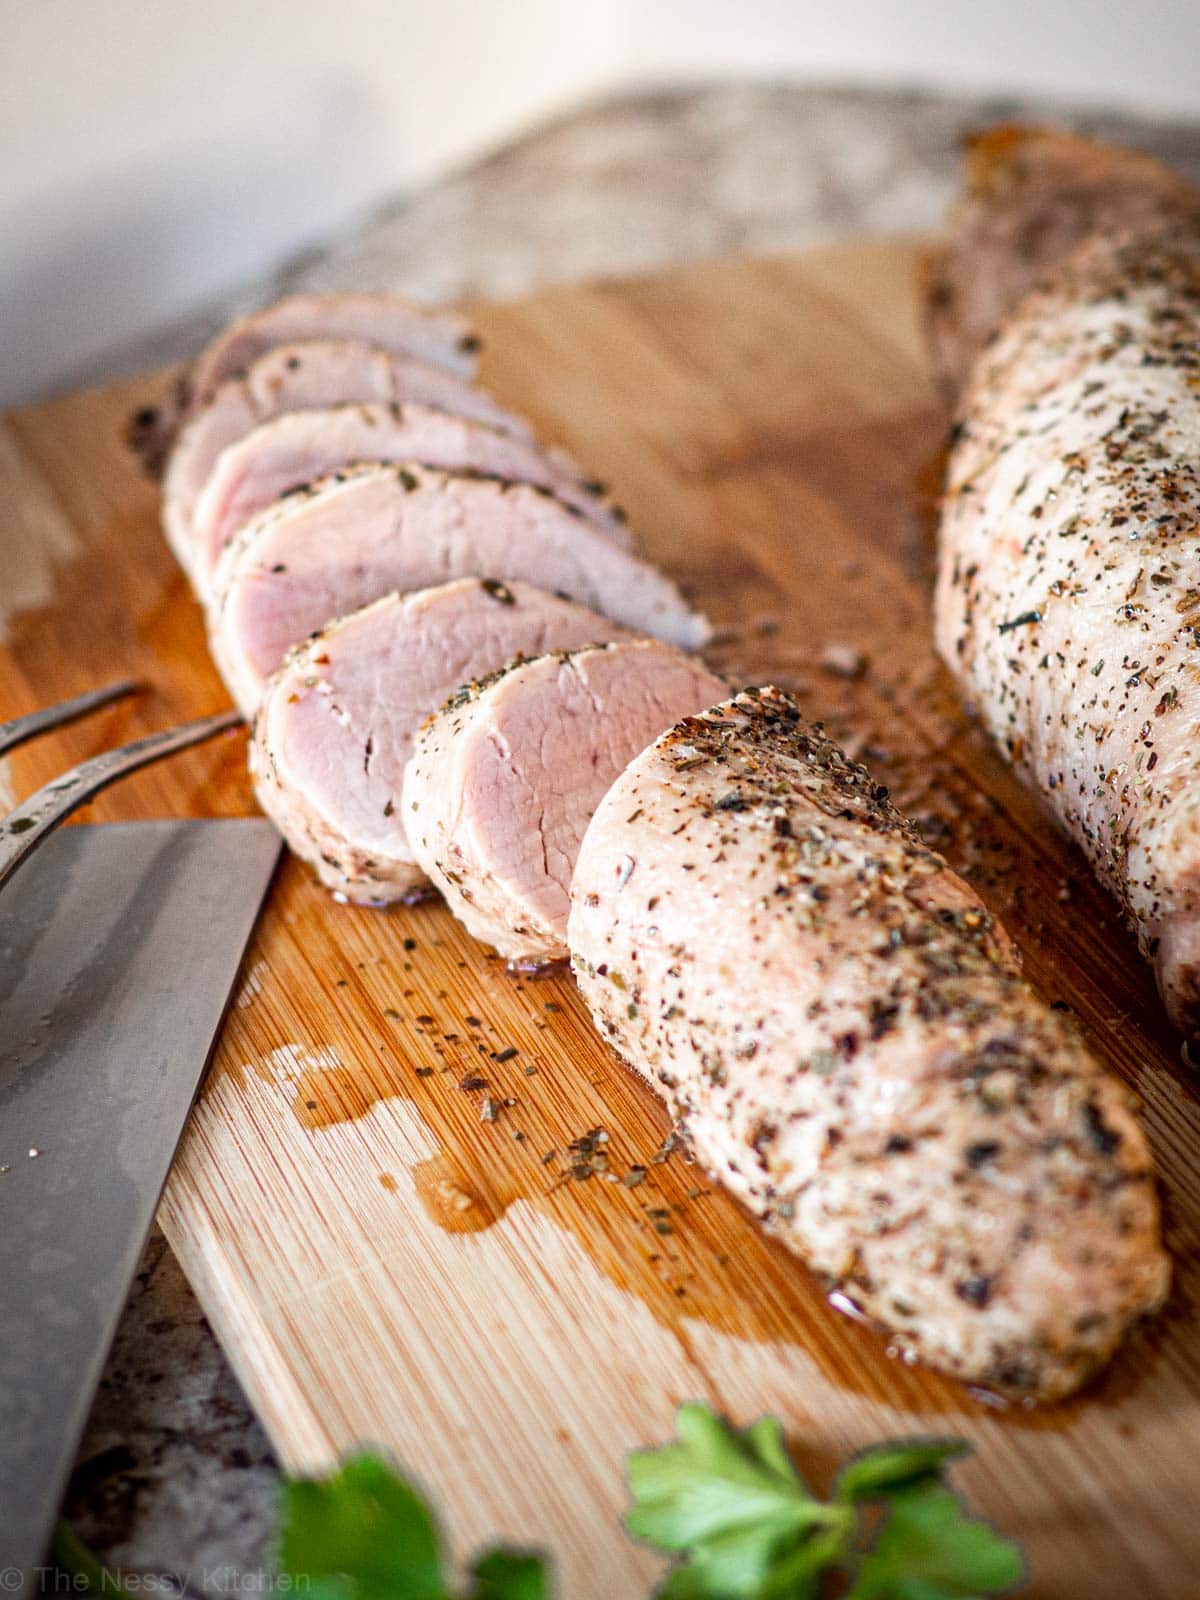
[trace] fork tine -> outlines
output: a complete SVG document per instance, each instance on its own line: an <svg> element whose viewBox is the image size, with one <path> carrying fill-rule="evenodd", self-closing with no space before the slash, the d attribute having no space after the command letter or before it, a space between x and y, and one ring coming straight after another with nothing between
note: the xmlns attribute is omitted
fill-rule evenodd
<svg viewBox="0 0 1200 1600"><path fill-rule="evenodd" d="M47 731L69 724L115 701L140 691L145 686L134 680L123 680L0 724L0 756L23 743Z"/></svg>
<svg viewBox="0 0 1200 1600"><path fill-rule="evenodd" d="M150 735L89 760L51 781L0 822L0 888L46 837L77 808L114 781L161 758L193 746L241 723L238 712L229 711Z"/></svg>

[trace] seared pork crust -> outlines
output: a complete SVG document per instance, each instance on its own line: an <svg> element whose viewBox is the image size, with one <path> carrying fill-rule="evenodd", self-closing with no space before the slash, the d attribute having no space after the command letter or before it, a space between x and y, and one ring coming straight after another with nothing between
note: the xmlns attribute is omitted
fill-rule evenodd
<svg viewBox="0 0 1200 1600"><path fill-rule="evenodd" d="M941 529L936 621L938 647L1000 746L1048 803L1121 903L1145 955L1154 962L1164 1000L1176 1025L1192 1032L1200 1021L1200 212L1185 220L1172 209L1152 226L1087 241L1011 317L975 366L952 447Z"/></svg>
<svg viewBox="0 0 1200 1600"><path fill-rule="evenodd" d="M1001 125L972 138L967 149L967 192L953 214L945 237L927 257L924 266L927 327L937 375L949 398L959 393L980 350L1034 284L1047 278L1084 238L1138 227L1173 210L1187 211L1196 204L1195 190L1153 158L1047 128Z"/></svg>
<svg viewBox="0 0 1200 1600"><path fill-rule="evenodd" d="M1151 1159L1125 1090L1091 1058L1070 1020L1039 1001L1019 975L1012 946L973 893L922 841L864 769L850 762L782 691L763 688L684 721L633 762L600 805L584 839L573 881L568 943L579 984L600 1029L669 1100L704 1164L814 1268L919 1357L962 1378L1011 1395L1054 1399L1075 1389L1107 1359L1133 1321L1162 1304L1168 1280Z"/></svg>

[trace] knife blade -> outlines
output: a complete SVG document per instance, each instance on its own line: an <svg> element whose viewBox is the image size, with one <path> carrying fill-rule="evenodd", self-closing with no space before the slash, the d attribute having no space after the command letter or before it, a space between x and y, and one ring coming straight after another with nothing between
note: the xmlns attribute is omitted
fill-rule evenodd
<svg viewBox="0 0 1200 1600"><path fill-rule="evenodd" d="M240 963L280 852L280 838L266 821L249 819L76 826L50 837L0 896L0 1581L6 1593L30 1595L109 1346L181 1132L214 1045Z"/></svg>

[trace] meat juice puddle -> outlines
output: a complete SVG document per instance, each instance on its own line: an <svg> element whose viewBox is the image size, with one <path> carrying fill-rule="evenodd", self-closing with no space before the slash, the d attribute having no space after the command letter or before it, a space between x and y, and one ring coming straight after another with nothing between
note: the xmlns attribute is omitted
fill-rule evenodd
<svg viewBox="0 0 1200 1600"><path fill-rule="evenodd" d="M402 1060L403 1082L389 1082L384 1062L305 1067L290 1082L293 1116L310 1133L360 1118L383 1096L397 1093L413 1101L439 1147L436 1155L404 1169L428 1218L447 1233L465 1235L489 1230L517 1200L571 1233L609 1282L639 1298L701 1368L691 1337L696 1322L741 1340L803 1349L828 1383L882 1404L922 1413L984 1417L1002 1414L1006 1424L1056 1430L1068 1426L1082 1404L1121 1399L1137 1369L1120 1358L1111 1378L1085 1400L1032 1410L980 1389L971 1389L897 1354L842 1290L828 1293L800 1262L689 1161L681 1145L663 1151L671 1129L665 1108L649 1088L601 1044L568 976L558 971L531 981L475 954L469 992L478 1010L450 1020L447 1004L425 997L448 976L444 970L406 977L415 1030L385 1040ZM447 965L443 942L421 930L416 942L431 967ZM377 1175L382 1189L403 1199L403 1177L387 1170ZM489 1009L524 1013L502 1029L485 1020ZM433 905L419 919L422 924L449 919ZM572 1067L581 1073L576 1085L566 1078ZM552 1038L557 1060L546 1060ZM491 982L478 985L480 966Z"/></svg>

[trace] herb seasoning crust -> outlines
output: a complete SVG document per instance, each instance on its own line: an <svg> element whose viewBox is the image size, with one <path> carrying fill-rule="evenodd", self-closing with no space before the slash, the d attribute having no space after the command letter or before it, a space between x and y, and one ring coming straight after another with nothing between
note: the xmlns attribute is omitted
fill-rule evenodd
<svg viewBox="0 0 1200 1600"><path fill-rule="evenodd" d="M972 892L923 842L864 768L850 762L785 692L766 687L684 720L635 760L602 801L584 839L573 881L568 943L579 985L603 1034L669 1101L703 1163L821 1275L894 1335L898 1347L961 1378L1016 1397L1056 1398L1076 1389L1108 1358L1132 1322L1160 1306L1169 1284L1152 1162L1125 1089L1089 1055L1070 1019L1039 1001L1019 975L1012 945Z"/></svg>
<svg viewBox="0 0 1200 1600"><path fill-rule="evenodd" d="M1043 796L1125 910L1176 1025L1193 1032L1200 1019L1200 203L1187 218L1167 204L1158 221L1084 241L1018 308L976 362L955 432L942 517L936 627L939 649L1010 761Z"/></svg>

